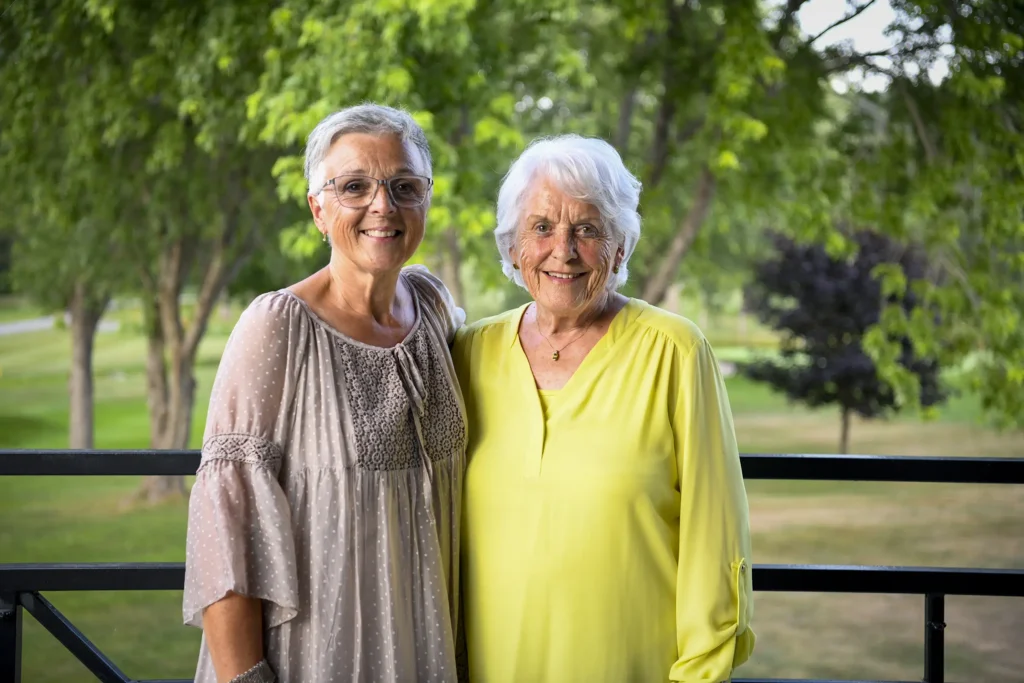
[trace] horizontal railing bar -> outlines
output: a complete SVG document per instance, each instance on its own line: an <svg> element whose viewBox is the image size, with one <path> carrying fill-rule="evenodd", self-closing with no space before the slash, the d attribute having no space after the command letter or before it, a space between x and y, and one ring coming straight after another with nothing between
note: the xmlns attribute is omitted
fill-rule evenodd
<svg viewBox="0 0 1024 683"><path fill-rule="evenodd" d="M778 592L857 593L921 595L930 593L952 595L1024 597L1024 569L996 569L843 565L754 565L753 588L758 591Z"/></svg>
<svg viewBox="0 0 1024 683"><path fill-rule="evenodd" d="M132 679L125 674L111 661L57 609L42 596L32 592L23 592L18 594L19 601L25 610L29 613L97 678L103 683L132 683Z"/></svg>
<svg viewBox="0 0 1024 683"><path fill-rule="evenodd" d="M941 457L805 454L743 454L741 458L743 475L747 479L898 482L939 483L1017 484L1024 484L1024 458Z"/></svg>
<svg viewBox="0 0 1024 683"><path fill-rule="evenodd" d="M200 462L200 452L195 450L26 450L0 450L0 476L13 475L50 476L109 475L141 475L150 476L195 474Z"/></svg>
<svg viewBox="0 0 1024 683"><path fill-rule="evenodd" d="M1024 484L1024 458L1001 458L792 454L743 454L741 458L745 479L758 479L970 483L993 483ZM200 452L195 450L9 450L0 450L0 476L16 475L57 476L80 475L190 475L195 473L200 461Z"/></svg>
<svg viewBox="0 0 1024 683"><path fill-rule="evenodd" d="M14 564L0 564L0 591L117 591L182 590L184 585L184 564L180 563L18 563Z"/></svg>
<svg viewBox="0 0 1024 683"><path fill-rule="evenodd" d="M929 594L1024 597L1024 570L880 566L816 565L758 565L754 567L753 586L756 591L780 592L860 593L925 595ZM0 592L29 591L104 591L141 590L182 590L184 583L184 565L180 563L77 563L73 564L0 564Z"/></svg>

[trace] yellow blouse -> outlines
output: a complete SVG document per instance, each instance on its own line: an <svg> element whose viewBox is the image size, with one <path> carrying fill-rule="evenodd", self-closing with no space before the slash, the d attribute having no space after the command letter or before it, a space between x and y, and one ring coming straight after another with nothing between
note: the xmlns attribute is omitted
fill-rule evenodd
<svg viewBox="0 0 1024 683"><path fill-rule="evenodd" d="M752 610L748 508L727 394L712 349L694 323L638 300L629 301L562 390L539 393L517 334L525 306L461 329L455 342L455 365L466 400L470 433L463 508L462 561L466 637L472 683L642 683L672 681L723 681L750 656L756 638L749 627Z"/></svg>

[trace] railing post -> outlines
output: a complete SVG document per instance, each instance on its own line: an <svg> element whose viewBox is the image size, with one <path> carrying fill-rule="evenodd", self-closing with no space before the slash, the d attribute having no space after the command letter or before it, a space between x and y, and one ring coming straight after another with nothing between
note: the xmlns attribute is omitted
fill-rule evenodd
<svg viewBox="0 0 1024 683"><path fill-rule="evenodd" d="M944 632L946 625L944 621L944 594L926 594L925 599L925 638L924 649L925 653L924 674L924 683L944 683Z"/></svg>
<svg viewBox="0 0 1024 683"><path fill-rule="evenodd" d="M0 680L15 683L21 683L22 627L22 608L18 602L16 594L12 593L1 593L0 598Z"/></svg>

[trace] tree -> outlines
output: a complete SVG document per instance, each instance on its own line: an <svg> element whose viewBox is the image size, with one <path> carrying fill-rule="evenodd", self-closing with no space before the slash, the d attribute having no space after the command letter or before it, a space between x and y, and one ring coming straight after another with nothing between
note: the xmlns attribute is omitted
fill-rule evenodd
<svg viewBox="0 0 1024 683"><path fill-rule="evenodd" d="M747 291L748 305L764 323L783 335L779 359L764 359L743 365L742 372L753 380L767 383L791 398L813 407L835 404L841 409L840 453L848 453L851 414L873 418L900 411L902 406L893 387L881 377L862 345L865 333L879 322L884 304L896 305L911 315L921 305L912 285L925 279L928 266L917 249L904 247L875 232L861 231L850 237L857 247L854 258L836 258L818 244L801 244L781 235L775 238L776 255L759 263ZM940 384L938 362L918 356L909 337L891 340L900 347L899 364L917 377L921 389L920 404L929 407L944 401L946 395ZM902 296L886 292L878 275L880 269L898 270L911 286Z"/></svg>
<svg viewBox="0 0 1024 683"><path fill-rule="evenodd" d="M281 204L270 170L283 151L258 143L241 104L257 85L268 26L250 18L268 14L271 2L206 3L177 6L172 10L127 2L114 4L114 22L105 27L107 38L130 54L121 77L142 74L117 113L127 138L141 142L145 151L142 180L133 198L126 198L127 218L142 219L145 230L123 231L140 279L148 341L147 377L152 447L170 449L188 447L195 394L194 368L197 350L217 301L257 247L277 248L271 238L295 217L295 207ZM181 478L158 477L147 480L142 493L153 500L184 490ZM188 284L195 283L196 302L186 309L180 297Z"/></svg>
<svg viewBox="0 0 1024 683"><path fill-rule="evenodd" d="M1024 9L1018 1L985 0L969 3L942 3L919 0L893 1L897 19L890 28L895 41L902 45L900 58L862 57L862 68L890 80L886 92L861 96L838 132L846 163L819 171L836 218L874 226L897 239L914 241L926 248L933 273L916 292L924 303L942 315L909 314L898 307L890 307L864 341L883 374L911 404L916 399L916 378L895 361L900 349L890 340L909 334L919 353L939 358L944 366L970 365L968 377L984 408L1000 425L1024 427L1024 217L1024 182L1019 151L1024 147ZM945 65L949 74L936 82L929 75L935 65ZM899 273L892 273L886 284L896 290L904 288Z"/></svg>
<svg viewBox="0 0 1024 683"><path fill-rule="evenodd" d="M282 151L257 142L243 107L261 72L267 24L251 19L269 14L272 2L194 3L167 8L129 0L52 0L48 3L19 3L9 8L5 16L5 91L23 129L4 138L4 152L24 166L39 158L39 141L63 141L64 192L81 190L92 199L72 224L97 226L118 251L117 267L131 274L141 299L148 344L147 393L152 448L187 448L194 405L196 352L216 302L250 254L294 218L295 208L281 204L270 169ZM181 478L148 479L141 493L152 500L185 490ZM35 174L33 199L46 198L42 174ZM187 286L195 287L195 303L185 306L181 295ZM40 113L38 103L55 101L61 104Z"/></svg>
<svg viewBox="0 0 1024 683"><path fill-rule="evenodd" d="M0 128L6 133L0 143L0 203L6 208L2 220L12 240L11 281L17 289L49 309L69 313L72 358L69 382L69 443L71 448L92 448L94 444L92 349L98 324L115 290L126 280L113 243L108 221L113 214L105 189L117 181L117 149L105 146L98 138L82 137L78 119L92 103L73 100L77 80L91 80L94 66L87 58L73 68L78 78L68 79L65 49L73 48L80 23L70 18L52 23L47 33L34 33L47 21L38 14L11 7L10 20L20 31L0 25L0 52L12 56L0 69L0 90L7 105L0 114ZM56 119L67 125L44 128L39 122ZM45 79L48 85L39 88L33 79Z"/></svg>
<svg viewBox="0 0 1024 683"><path fill-rule="evenodd" d="M90 449L94 447L94 405L93 348L98 325L118 285L123 279L109 267L111 254L102 254L98 248L107 243L97 235L103 228L87 217L76 221L65 221L53 216L48 220L41 213L24 215L26 222L20 225L13 252L13 280L19 292L25 293L48 309L68 313L71 338L71 361L69 379L69 447L75 449Z"/></svg>

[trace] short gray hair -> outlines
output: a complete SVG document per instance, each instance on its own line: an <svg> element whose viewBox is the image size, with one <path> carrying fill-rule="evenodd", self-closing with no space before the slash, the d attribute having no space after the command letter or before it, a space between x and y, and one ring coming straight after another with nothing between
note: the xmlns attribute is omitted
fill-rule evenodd
<svg viewBox="0 0 1024 683"><path fill-rule="evenodd" d="M512 165L502 181L497 200L497 225L494 232L505 275L525 289L521 271L514 269L509 253L514 243L524 207L526 195L532 184L541 178L549 179L570 195L597 208L604 224L625 251L618 273L609 278L608 289L618 289L628 280L627 264L640 237L641 219L637 211L642 185L626 167L617 151L604 140L570 134L534 140Z"/></svg>
<svg viewBox="0 0 1024 683"><path fill-rule="evenodd" d="M304 173L308 183L308 193L318 193L328 179L324 177L324 160L333 143L344 134L361 133L375 135L397 135L403 142L409 141L420 151L430 173L432 162L429 144L423 130L406 111L388 106L371 103L365 103L337 111L322 119L308 136L305 153Z"/></svg>

